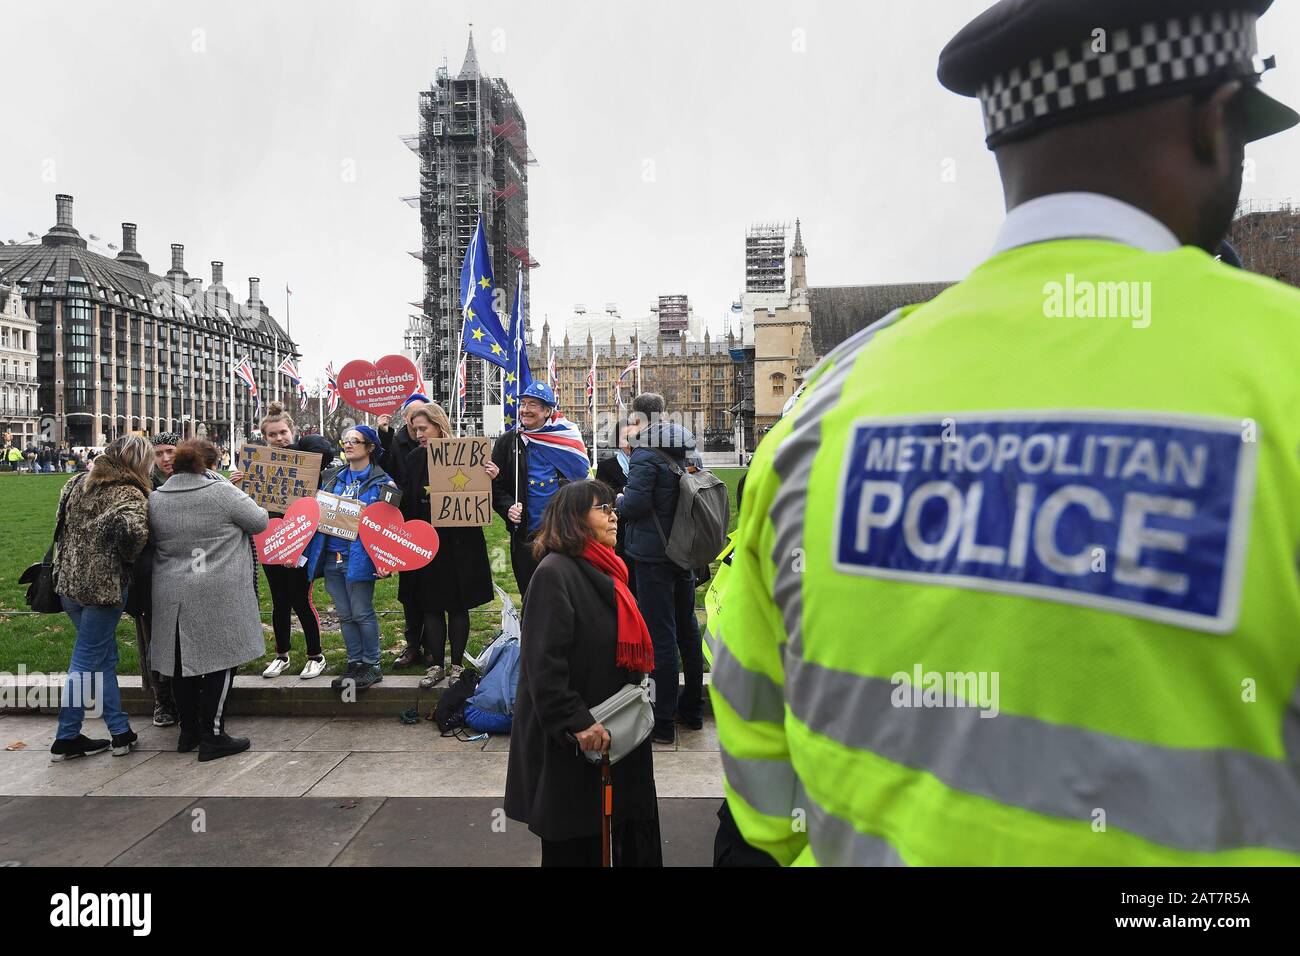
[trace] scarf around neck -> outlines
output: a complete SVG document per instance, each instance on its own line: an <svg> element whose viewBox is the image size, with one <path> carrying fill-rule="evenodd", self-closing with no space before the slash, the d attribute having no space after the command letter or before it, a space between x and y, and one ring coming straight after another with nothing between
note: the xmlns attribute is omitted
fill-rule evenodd
<svg viewBox="0 0 1300 956"><path fill-rule="evenodd" d="M624 669L649 674L654 668L654 656L653 645L643 617L627 585L628 573L626 565L611 548L593 539L589 540L581 556L599 570L612 578L614 583L617 623L617 642L616 665Z"/></svg>

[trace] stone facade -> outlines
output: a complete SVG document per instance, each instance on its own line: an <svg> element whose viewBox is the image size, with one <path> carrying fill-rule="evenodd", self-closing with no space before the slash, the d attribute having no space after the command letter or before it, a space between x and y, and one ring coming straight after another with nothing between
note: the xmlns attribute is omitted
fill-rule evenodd
<svg viewBox="0 0 1300 956"><path fill-rule="evenodd" d="M0 280L0 432L9 432L22 448L34 442L39 433L39 411L37 365L37 324L27 315L19 289Z"/></svg>
<svg viewBox="0 0 1300 956"><path fill-rule="evenodd" d="M185 272L182 245L171 246L171 268L162 276L154 274L136 248L136 225L123 223L123 248L113 259L90 250L72 223L72 196L57 195L57 222L37 244L0 245L0 273L19 290L26 308L37 327L37 373L41 414L51 419L49 441L87 446L100 445L130 431L175 431L186 437L202 434L221 442L250 433L256 413L249 391L234 379L233 366L246 356L250 359L263 403L276 394L292 395L292 383L275 369L287 354L298 360L299 352L260 299L258 278L249 278L249 299L240 302L223 286L222 263L214 262L211 286Z"/></svg>

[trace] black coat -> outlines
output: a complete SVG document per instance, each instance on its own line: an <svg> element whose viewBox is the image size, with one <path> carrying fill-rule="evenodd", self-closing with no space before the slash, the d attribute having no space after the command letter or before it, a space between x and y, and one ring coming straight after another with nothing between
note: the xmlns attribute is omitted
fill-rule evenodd
<svg viewBox="0 0 1300 956"><path fill-rule="evenodd" d="M613 580L583 559L552 552L541 561L529 587L521 634L522 660L510 746L505 801L506 816L527 824L530 830L544 840L557 841L597 835L601 824L600 766L589 763L564 736L587 730L594 722L589 711L628 683L638 683L642 675L616 667L617 628ZM657 813L650 738L612 768L614 800L613 823L655 820Z"/></svg>
<svg viewBox="0 0 1300 956"><path fill-rule="evenodd" d="M398 600L408 607L428 612L444 612L468 610L492 601L494 596L493 583L483 529L478 527L435 527L439 537L439 547L433 560L424 568L399 574ZM417 443L402 464L403 473L401 510L405 519L430 521L430 499L425 489L428 483L427 451Z"/></svg>
<svg viewBox="0 0 1300 956"><path fill-rule="evenodd" d="M629 460L629 475L618 510L620 527L626 527L624 549L631 560L663 563L668 562L664 541L671 536L679 493L679 478L665 459L664 453L673 458L679 468L685 468L696 444L692 435L676 423L659 421L633 439L633 451Z"/></svg>
<svg viewBox="0 0 1300 956"><path fill-rule="evenodd" d="M404 466L413 449L421 447L417 439L412 438L406 426L403 425L378 432L383 446L383 453L380 459L380 465L401 488L405 488Z"/></svg>
<svg viewBox="0 0 1300 956"><path fill-rule="evenodd" d="M500 471L493 483L493 509L505 520L507 529L514 535L516 528L526 530L529 522L527 491L529 477L526 447L516 430L509 430L495 440L491 456ZM509 510L516 502L516 486L520 493L519 502L523 504L523 514L519 526L512 524L508 517ZM519 473L516 481L516 460Z"/></svg>

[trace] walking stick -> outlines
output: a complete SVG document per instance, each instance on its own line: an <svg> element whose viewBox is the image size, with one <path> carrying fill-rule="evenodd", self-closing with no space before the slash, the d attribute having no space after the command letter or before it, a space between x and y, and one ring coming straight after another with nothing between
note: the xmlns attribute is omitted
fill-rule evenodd
<svg viewBox="0 0 1300 956"><path fill-rule="evenodd" d="M601 769L602 793L602 825L601 836L602 840L601 863L602 868L612 867L612 851L611 840L613 791L608 751L602 754Z"/></svg>

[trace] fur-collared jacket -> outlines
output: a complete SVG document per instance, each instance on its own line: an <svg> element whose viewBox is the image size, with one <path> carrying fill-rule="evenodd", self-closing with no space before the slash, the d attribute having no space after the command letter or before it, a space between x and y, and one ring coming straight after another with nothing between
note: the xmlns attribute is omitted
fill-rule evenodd
<svg viewBox="0 0 1300 956"><path fill-rule="evenodd" d="M132 567L148 540L148 485L104 456L99 456L92 471L69 480L61 492L60 504L64 509L64 527L56 549L54 568L57 593L84 605L112 606L122 603L124 594L132 578Z"/></svg>

